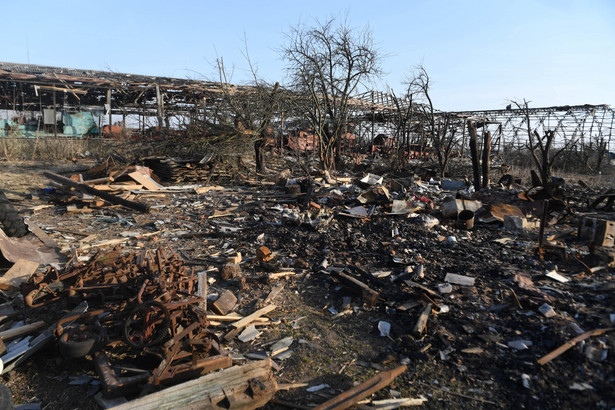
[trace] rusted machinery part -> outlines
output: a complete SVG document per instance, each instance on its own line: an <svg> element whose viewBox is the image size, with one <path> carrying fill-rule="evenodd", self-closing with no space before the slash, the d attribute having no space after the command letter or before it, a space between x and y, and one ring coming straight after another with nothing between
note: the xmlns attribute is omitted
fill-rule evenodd
<svg viewBox="0 0 615 410"><path fill-rule="evenodd" d="M77 320L95 316L112 311L112 309L100 309L88 312L74 315L66 317L58 321L55 331L56 336L59 337L64 333L64 329L63 324L71 322Z"/></svg>
<svg viewBox="0 0 615 410"><path fill-rule="evenodd" d="M151 347L160 344L169 334L169 330L171 322L171 317L169 311L165 305L156 301L149 301L136 306L130 313L125 321L123 331L125 340L128 345L137 349L142 349L146 347Z"/></svg>
<svg viewBox="0 0 615 410"><path fill-rule="evenodd" d="M58 341L60 353L66 358L79 358L95 352L103 348L107 342L107 332L104 327L97 325L88 325L82 324L63 333Z"/></svg>
<svg viewBox="0 0 615 410"><path fill-rule="evenodd" d="M24 297L24 302L28 307L33 308L37 308L60 299L59 295L57 294L63 290L63 284L60 282L54 282L49 285L43 285L36 289L34 289L27 293Z"/></svg>

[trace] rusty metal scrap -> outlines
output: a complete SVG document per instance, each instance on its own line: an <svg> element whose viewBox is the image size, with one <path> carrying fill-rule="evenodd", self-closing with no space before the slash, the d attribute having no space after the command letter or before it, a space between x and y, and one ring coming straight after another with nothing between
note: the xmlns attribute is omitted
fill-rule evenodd
<svg viewBox="0 0 615 410"><path fill-rule="evenodd" d="M94 355L94 359L96 371L101 381L104 395L109 398L117 397L134 390L138 390L138 385L147 381L149 377L149 372L142 372L132 376L117 376L110 364L108 356L103 352L96 352Z"/></svg>
<svg viewBox="0 0 615 410"><path fill-rule="evenodd" d="M231 356L222 348L216 336L207 330L209 323L206 313L198 307L205 299L196 295L199 277L192 268L187 268L177 253L172 250L160 248L154 251L145 250L141 252L122 254L117 250L106 254L98 253L87 263L75 264L61 273L52 266L46 272L33 275L28 282L20 286L27 307L36 308L67 298L75 302L86 300L95 309L89 312L71 315L59 321L55 329L55 334L60 340L66 358L78 357L93 353L97 370L103 382L103 391L107 397L114 397L144 386L147 393L162 385L171 385L232 365ZM135 357L145 355L152 358L152 366L139 374L127 377L117 376L111 367L105 350L113 351L114 347L123 345L121 352ZM91 345L70 350L71 341L82 342L92 334L88 329L101 329L101 338ZM65 327L70 322L76 323L73 328Z"/></svg>

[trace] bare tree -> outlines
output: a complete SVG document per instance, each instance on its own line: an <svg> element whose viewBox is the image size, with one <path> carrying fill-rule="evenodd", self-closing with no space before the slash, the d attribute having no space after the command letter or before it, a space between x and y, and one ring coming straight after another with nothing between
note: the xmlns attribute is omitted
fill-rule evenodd
<svg viewBox="0 0 615 410"><path fill-rule="evenodd" d="M537 128L533 129L532 128L528 103L525 99L522 104L512 101L523 113L528 139L526 146L530 152L535 163L540 173L540 178L543 186L546 186L551 181L553 165L558 157L577 141L575 139L566 140L559 150L552 152L553 145L556 135L554 130L543 130L543 135L540 135Z"/></svg>
<svg viewBox="0 0 615 410"><path fill-rule="evenodd" d="M335 160L339 158L340 141L347 128L350 102L352 97L362 83L380 74L380 55L373 42L372 33L367 27L360 30L353 29L344 21L339 23L334 17L324 22L316 21L313 27L300 26L291 28L287 36L287 45L280 51L286 62L293 89L297 94L297 98L293 99L297 110L308 122L319 140L319 158L323 169L328 170L334 167Z"/></svg>
<svg viewBox="0 0 615 410"><path fill-rule="evenodd" d="M214 100L208 102L211 108L202 119L196 122L197 133L202 133L207 137L220 143L239 145L239 143L247 143L253 146L257 171L265 171L264 149L269 139L274 137L271 123L279 107L280 96L279 83L271 85L258 77L248 58L253 79L248 86L238 86L231 84L228 72L221 57L217 60L219 97Z"/></svg>
<svg viewBox="0 0 615 410"><path fill-rule="evenodd" d="M408 95L413 96L415 100L423 102L420 104L416 104L416 109L422 113L424 132L430 140L437 158L440 176L443 177L447 170L450 159L457 141L456 132L458 127L454 118L450 115L436 113L430 93L431 81L426 69L421 65L416 67L412 76L408 81ZM424 145L425 141L421 143Z"/></svg>
<svg viewBox="0 0 615 410"><path fill-rule="evenodd" d="M390 90L391 99L396 108L395 123L395 131L393 137L398 143L396 144L397 154L395 159L398 166L404 163L406 159L404 153L408 153L411 151L410 146L410 129L414 116L414 112L413 97L411 93L402 98L397 96L393 90Z"/></svg>

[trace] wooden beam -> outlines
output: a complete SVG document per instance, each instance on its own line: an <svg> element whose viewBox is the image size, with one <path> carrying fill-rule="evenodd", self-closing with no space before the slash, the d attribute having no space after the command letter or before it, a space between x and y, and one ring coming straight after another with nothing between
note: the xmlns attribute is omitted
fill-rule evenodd
<svg viewBox="0 0 615 410"><path fill-rule="evenodd" d="M144 175L140 172L137 171L127 174L138 183L139 183L149 190L156 191L163 187L155 181L149 176Z"/></svg>
<svg viewBox="0 0 615 410"><path fill-rule="evenodd" d="M86 94L87 90L74 89L57 87L55 86L51 86L37 85L38 88L44 90L48 90L66 92L73 93Z"/></svg>
<svg viewBox="0 0 615 410"><path fill-rule="evenodd" d="M277 391L277 383L272 374L272 359L267 359L225 369L219 372L206 375L199 378L148 395L112 408L112 410L133 410L176 409L220 409L219 404L224 401L232 408L248 410L261 407L268 403Z"/></svg>
<svg viewBox="0 0 615 410"><path fill-rule="evenodd" d="M432 309L432 304L428 303L426 307L420 315L419 318L416 323L413 331L416 335L420 335L424 330L426 326L428 319Z"/></svg>
<svg viewBox="0 0 615 410"><path fill-rule="evenodd" d="M407 365L402 365L389 371L382 372L353 388L339 395L316 407L315 410L339 410L346 409L357 403L363 399L380 390L388 385L398 376L407 370Z"/></svg>
<svg viewBox="0 0 615 410"><path fill-rule="evenodd" d="M0 338L6 341L7 340L32 333L37 330L46 325L44 321L38 321L31 324L29 324L10 329L0 332Z"/></svg>
<svg viewBox="0 0 615 410"><path fill-rule="evenodd" d="M74 181L70 179L48 171L43 171L44 176L65 186L72 187L101 198L108 202L122 206L145 213L149 212L149 207L145 204L127 200L96 189L85 184Z"/></svg>
<svg viewBox="0 0 615 410"><path fill-rule="evenodd" d="M277 308L277 306L273 305L269 305L260 309L238 321L231 325L235 328L227 333L224 337L225 340L229 341L235 338L243 328L247 326L259 318L263 315Z"/></svg>
<svg viewBox="0 0 615 410"><path fill-rule="evenodd" d="M359 293L361 294L363 301L369 305L369 306L373 306L377 301L379 297L379 293L369 287L369 286L355 278L348 275L342 272L333 272L333 275L340 279L344 284L353 288Z"/></svg>
<svg viewBox="0 0 615 410"><path fill-rule="evenodd" d="M236 322L232 323L232 326L238 329L242 328L248 325L257 318L258 318L276 309L278 307L275 305L268 305L258 310L251 314Z"/></svg>

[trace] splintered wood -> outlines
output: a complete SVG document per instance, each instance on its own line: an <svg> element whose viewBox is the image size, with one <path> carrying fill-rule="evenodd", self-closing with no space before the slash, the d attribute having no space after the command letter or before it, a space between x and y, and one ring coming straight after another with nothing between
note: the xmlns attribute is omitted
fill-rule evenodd
<svg viewBox="0 0 615 410"><path fill-rule="evenodd" d="M241 319L231 324L235 328L227 333L224 337L225 340L229 341L235 338L243 328L249 325L257 319L266 314L272 311L278 307L274 305L268 305Z"/></svg>
<svg viewBox="0 0 615 410"><path fill-rule="evenodd" d="M231 403L231 408L254 409L264 406L278 390L277 383L272 373L272 360L268 360L256 361L240 366L235 366L162 390L115 407L112 410L151 410L164 408L171 409L210 409L221 408L216 404L224 402Z"/></svg>

